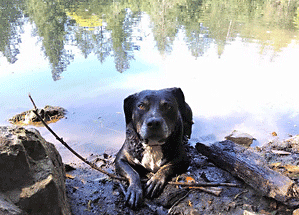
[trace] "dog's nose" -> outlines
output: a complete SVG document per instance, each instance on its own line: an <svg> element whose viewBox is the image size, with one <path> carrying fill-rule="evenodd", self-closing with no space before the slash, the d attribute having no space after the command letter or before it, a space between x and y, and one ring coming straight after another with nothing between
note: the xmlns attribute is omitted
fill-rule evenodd
<svg viewBox="0 0 299 215"><path fill-rule="evenodd" d="M147 127L152 129L159 128L161 125L161 119L157 118L150 118L147 122Z"/></svg>

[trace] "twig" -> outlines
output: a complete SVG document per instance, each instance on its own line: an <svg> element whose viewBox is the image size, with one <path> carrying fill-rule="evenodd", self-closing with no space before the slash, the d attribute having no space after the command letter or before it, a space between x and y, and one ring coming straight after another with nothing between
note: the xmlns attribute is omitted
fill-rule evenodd
<svg viewBox="0 0 299 215"><path fill-rule="evenodd" d="M34 101L33 100L29 92L29 95L28 95L36 111L37 111L37 108ZM38 115L37 117L39 117Z"/></svg>
<svg viewBox="0 0 299 215"><path fill-rule="evenodd" d="M180 182L168 182L168 184L173 185L177 185L193 187L209 187L226 186L233 187L237 187L240 185L229 183L196 183Z"/></svg>
<svg viewBox="0 0 299 215"><path fill-rule="evenodd" d="M243 191L237 194L234 198L235 201L239 196L241 196L243 194L248 192L248 190L243 190Z"/></svg>
<svg viewBox="0 0 299 215"><path fill-rule="evenodd" d="M189 191L182 197L175 202L168 211L168 214L172 214L173 208L176 206L190 194L190 192L193 192L191 190Z"/></svg>
<svg viewBox="0 0 299 215"><path fill-rule="evenodd" d="M212 194L216 196L219 196L221 193L223 189L216 187L189 187L189 189L198 189L205 192Z"/></svg>
<svg viewBox="0 0 299 215"><path fill-rule="evenodd" d="M94 164L90 162L84 158L80 155L74 150L61 138L48 126L40 116L37 111L38 110L30 94L29 93L29 97L31 101L32 102L35 109L33 111L46 128L54 135L56 139L60 142L69 150L76 156L84 162L90 166L94 169L99 171L104 174L108 175L110 178L119 180L123 181L127 181L127 179L126 178L117 176L106 171L98 167Z"/></svg>

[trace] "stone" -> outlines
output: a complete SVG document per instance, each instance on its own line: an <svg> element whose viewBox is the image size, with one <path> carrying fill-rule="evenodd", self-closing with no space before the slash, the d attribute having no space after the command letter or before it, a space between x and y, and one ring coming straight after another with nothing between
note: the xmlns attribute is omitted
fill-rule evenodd
<svg viewBox="0 0 299 215"><path fill-rule="evenodd" d="M295 153L299 153L299 135L296 135L284 141L290 150L291 152Z"/></svg>
<svg viewBox="0 0 299 215"><path fill-rule="evenodd" d="M67 201L65 182L65 172L61 157L54 145L46 141L41 136L39 132L35 129L27 129L20 127L2 127L0 129L0 182L0 214L31 214L35 215L40 214L56 214L67 215L71 214L69 205Z"/></svg>
<svg viewBox="0 0 299 215"><path fill-rule="evenodd" d="M67 111L63 108L61 107L48 105L41 109L36 110L40 116L47 124L56 122L61 119L64 118ZM8 120L15 125L22 126L31 125L38 126L42 125L42 123L33 111L35 109L31 109L31 110L26 111L16 115Z"/></svg>
<svg viewBox="0 0 299 215"><path fill-rule="evenodd" d="M246 133L242 133L236 130L234 130L231 134L225 137L226 140L229 140L234 142L235 143L243 146L248 147L253 143L253 140L257 140L255 138L250 135Z"/></svg>

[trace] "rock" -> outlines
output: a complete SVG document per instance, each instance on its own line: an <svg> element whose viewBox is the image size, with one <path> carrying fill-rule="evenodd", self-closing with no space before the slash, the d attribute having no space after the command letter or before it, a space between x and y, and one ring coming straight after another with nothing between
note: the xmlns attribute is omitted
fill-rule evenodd
<svg viewBox="0 0 299 215"><path fill-rule="evenodd" d="M0 194L0 214L3 215L23 215L27 214L19 208L14 204L11 201L8 197L1 193Z"/></svg>
<svg viewBox="0 0 299 215"><path fill-rule="evenodd" d="M53 214L70 215L70 208L67 201L65 183L65 172L61 157L53 144L49 143L44 140L36 129L27 129L16 127L0 127L0 188L0 214L28 214L32 215Z"/></svg>
<svg viewBox="0 0 299 215"><path fill-rule="evenodd" d="M65 117L66 111L64 108L56 106L51 106L47 105L42 109L38 109L38 113L46 123L51 123L56 122L61 119ZM28 125L32 125L39 126L43 124L41 122L33 111L33 109L21 113L9 119L9 121L13 124L21 126Z"/></svg>
<svg viewBox="0 0 299 215"><path fill-rule="evenodd" d="M288 148L290 148L290 151L294 153L299 153L299 135L296 135L292 137L288 139L287 139L284 141Z"/></svg>
<svg viewBox="0 0 299 215"><path fill-rule="evenodd" d="M257 140L250 135L246 133L242 133L236 130L234 130L231 134L225 137L226 140L230 140L236 143L237 144L247 147L248 147L252 144L253 140Z"/></svg>

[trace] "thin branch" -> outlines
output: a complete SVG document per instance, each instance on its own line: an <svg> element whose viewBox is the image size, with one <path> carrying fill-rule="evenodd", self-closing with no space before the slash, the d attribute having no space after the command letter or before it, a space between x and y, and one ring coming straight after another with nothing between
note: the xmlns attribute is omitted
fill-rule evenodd
<svg viewBox="0 0 299 215"><path fill-rule="evenodd" d="M197 183L181 182L168 182L168 184L173 185L177 185L193 187L211 187L224 186L235 187L239 187L239 185L230 183Z"/></svg>
<svg viewBox="0 0 299 215"><path fill-rule="evenodd" d="M123 181L127 181L127 179L126 178L117 176L106 171L100 168L94 164L90 162L84 158L74 150L61 138L48 126L40 116L37 111L38 110L30 94L29 93L29 97L34 106L35 110L33 110L33 111L46 128L54 135L56 139L60 142L69 150L76 156L81 160L87 164L94 169L99 171L104 174L108 175L110 178L119 180Z"/></svg>
<svg viewBox="0 0 299 215"><path fill-rule="evenodd" d="M34 101L33 100L30 93L28 94L30 95L28 95L36 111L37 111L37 108Z"/></svg>
<svg viewBox="0 0 299 215"><path fill-rule="evenodd" d="M173 211L175 206L176 206L188 196L191 192L191 190L189 190L186 194L175 202L168 211L168 214L174 214Z"/></svg>
<svg viewBox="0 0 299 215"><path fill-rule="evenodd" d="M248 190L243 190L243 191L237 194L234 198L235 201L239 196L241 196L243 194L248 192Z"/></svg>
<svg viewBox="0 0 299 215"><path fill-rule="evenodd" d="M218 196L220 195L223 189L222 188L214 187L189 187L189 189L197 189L203 191L207 193L214 194L212 195Z"/></svg>

